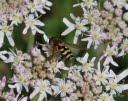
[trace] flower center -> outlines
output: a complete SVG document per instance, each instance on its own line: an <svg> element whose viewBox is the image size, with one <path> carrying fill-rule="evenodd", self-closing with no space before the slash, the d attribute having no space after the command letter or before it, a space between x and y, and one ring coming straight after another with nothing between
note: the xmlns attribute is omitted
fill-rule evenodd
<svg viewBox="0 0 128 101"><path fill-rule="evenodd" d="M110 50L107 50L107 54L110 56L114 55L113 54L113 50L112 49L108 49Z"/></svg>
<svg viewBox="0 0 128 101"><path fill-rule="evenodd" d="M76 29L80 30L81 29L83 28L83 24L79 23L76 24Z"/></svg>
<svg viewBox="0 0 128 101"><path fill-rule="evenodd" d="M106 96L100 96L101 101L108 101Z"/></svg>
<svg viewBox="0 0 128 101"><path fill-rule="evenodd" d="M56 67L56 63L54 62L52 62L50 66L50 67L53 71Z"/></svg>
<svg viewBox="0 0 128 101"><path fill-rule="evenodd" d="M79 78L80 77L78 73L75 73L73 74L74 76Z"/></svg>
<svg viewBox="0 0 128 101"><path fill-rule="evenodd" d="M47 86L43 83L41 83L40 86L40 88L42 91L46 90Z"/></svg>
<svg viewBox="0 0 128 101"><path fill-rule="evenodd" d="M29 3L30 8L35 8L35 4L33 3Z"/></svg>
<svg viewBox="0 0 128 101"><path fill-rule="evenodd" d="M101 81L103 81L105 79L103 74L99 74L98 76L98 80Z"/></svg>
<svg viewBox="0 0 128 101"><path fill-rule="evenodd" d="M90 23L93 21L94 17L93 13L92 15L91 13L90 16L89 14L87 18Z"/></svg>
<svg viewBox="0 0 128 101"><path fill-rule="evenodd" d="M28 23L31 27L32 26L34 25L34 21L33 20L29 20Z"/></svg>
<svg viewBox="0 0 128 101"><path fill-rule="evenodd" d="M93 3L93 1L91 0L84 0L84 3L87 5L89 5Z"/></svg>
<svg viewBox="0 0 128 101"><path fill-rule="evenodd" d="M2 29L1 28L2 32L7 32L9 29L9 27L5 25L1 27L3 28Z"/></svg>
<svg viewBox="0 0 128 101"><path fill-rule="evenodd" d="M23 58L22 56L16 56L15 58L15 62L19 62L24 59Z"/></svg>
<svg viewBox="0 0 128 101"><path fill-rule="evenodd" d="M22 76L18 76L18 81L19 83L23 83L27 80Z"/></svg>
<svg viewBox="0 0 128 101"><path fill-rule="evenodd" d="M91 68L90 67L89 63L85 63L84 65L83 63L83 67L87 69Z"/></svg>
<svg viewBox="0 0 128 101"><path fill-rule="evenodd" d="M123 45L123 49L128 49L128 43L124 43Z"/></svg>
<svg viewBox="0 0 128 101"><path fill-rule="evenodd" d="M110 88L113 90L115 90L117 88L117 84L114 82L110 84Z"/></svg>
<svg viewBox="0 0 128 101"><path fill-rule="evenodd" d="M69 88L65 85L62 85L60 88L61 91L65 91Z"/></svg>
<svg viewBox="0 0 128 101"><path fill-rule="evenodd" d="M95 40L99 39L100 35L98 33L94 33L93 35L92 33L92 38Z"/></svg>
<svg viewBox="0 0 128 101"><path fill-rule="evenodd" d="M17 14L14 14L13 17L14 20L19 20L20 18L21 17Z"/></svg>

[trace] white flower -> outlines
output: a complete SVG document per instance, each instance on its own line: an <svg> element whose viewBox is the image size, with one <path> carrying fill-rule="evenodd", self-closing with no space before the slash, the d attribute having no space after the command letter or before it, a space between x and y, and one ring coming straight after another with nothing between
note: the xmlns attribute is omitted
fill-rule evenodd
<svg viewBox="0 0 128 101"><path fill-rule="evenodd" d="M105 66L109 64L110 63L114 65L114 66L118 66L118 64L113 60L112 56L117 56L118 52L116 47L113 46L111 47L108 45L106 50L103 56L101 56L100 61L105 57L106 57L106 58L103 64Z"/></svg>
<svg viewBox="0 0 128 101"><path fill-rule="evenodd" d="M0 51L0 58L6 63L13 62L14 61L14 57L12 53L7 51ZM8 57L5 56L8 55Z"/></svg>
<svg viewBox="0 0 128 101"><path fill-rule="evenodd" d="M126 28L127 26L128 25L124 22L126 21L118 21L118 26L122 29Z"/></svg>
<svg viewBox="0 0 128 101"><path fill-rule="evenodd" d="M77 61L78 61L82 64L82 68L81 68L83 72L89 72L87 71L92 72L94 71L94 68L91 68L94 66L94 62L96 58L97 57L93 57L90 61L89 63L88 60L89 54L87 52L83 58L78 57L77 59L76 57Z"/></svg>
<svg viewBox="0 0 128 101"><path fill-rule="evenodd" d="M33 0L33 2L28 1L30 2L26 2L28 3L27 7L28 7L29 10L30 8L31 13L35 13L36 16L38 16L38 13L36 12L40 12L41 14L45 14L46 12L45 13L44 8L50 10L50 8L48 7L52 6L52 3L50 1L46 0Z"/></svg>
<svg viewBox="0 0 128 101"><path fill-rule="evenodd" d="M118 56L122 56L126 54L124 53L128 51L128 39L126 39L122 41L124 42L121 44L121 51L118 55Z"/></svg>
<svg viewBox="0 0 128 101"><path fill-rule="evenodd" d="M83 15L86 20L87 18L87 21L91 24L95 24L96 20L96 18L100 17L101 14L99 10L98 9L94 9L88 10L82 5L81 6L84 13Z"/></svg>
<svg viewBox="0 0 128 101"><path fill-rule="evenodd" d="M47 98L47 93L51 95L52 95L52 91L50 86L50 82L47 80L37 80L37 82L35 86L35 90L30 94L30 99L32 99L38 92L40 94L39 97L38 101L42 101L44 98Z"/></svg>
<svg viewBox="0 0 128 101"><path fill-rule="evenodd" d="M23 34L26 34L29 28L31 28L33 36L34 34L35 36L36 32L43 34L44 34L44 32L36 27L37 26L45 26L43 25L45 24L40 21L36 19L34 19L34 15L33 14L29 14L31 15L25 17L25 22L26 26L23 31Z"/></svg>
<svg viewBox="0 0 128 101"><path fill-rule="evenodd" d="M77 17L77 18L72 14L70 14L71 18L75 21L75 24L74 24L70 22L65 18L63 18L63 22L69 27L62 33L62 35L66 35L72 31L76 29L75 35L74 38L74 42L76 45L78 38L78 36L82 34L83 32L87 31L87 28L84 26L89 23L88 22L86 19L80 19L80 17Z"/></svg>
<svg viewBox="0 0 128 101"><path fill-rule="evenodd" d="M126 0L112 0L112 1L115 7L116 6L119 8L123 8L121 7L125 6L126 2Z"/></svg>
<svg viewBox="0 0 128 101"><path fill-rule="evenodd" d="M84 5L84 6L89 8L93 8L93 6L97 6L97 1L95 0L82 0L82 3L80 4L76 4L72 6L75 7L80 5Z"/></svg>
<svg viewBox="0 0 128 101"><path fill-rule="evenodd" d="M106 93L102 93L98 98L98 100L96 101L115 101L113 98L113 96L110 96L110 95Z"/></svg>
<svg viewBox="0 0 128 101"><path fill-rule="evenodd" d="M3 22L1 26L0 24L0 47L2 47L4 40L4 33L6 35L9 42L11 46L14 46L15 44L13 40L11 34L12 36L12 30L13 30L11 26L7 25L7 22L4 22L4 24Z"/></svg>
<svg viewBox="0 0 128 101"><path fill-rule="evenodd" d="M15 74L11 80L11 81L16 84L12 85L10 83L9 88L16 88L17 92L17 93L21 94L21 92L23 88L24 87L27 92L29 91L28 86L28 82L27 81L32 77L29 77L28 75L20 74L22 75L18 75L16 76Z"/></svg>
<svg viewBox="0 0 128 101"><path fill-rule="evenodd" d="M99 26L92 26L91 30L88 32L90 34L86 36L89 36L87 38L83 38L82 41L88 41L87 48L90 48L91 47L91 43L92 44L96 45L94 46L95 50L101 42L101 40L103 37L104 36L105 37L103 32L101 30Z"/></svg>
<svg viewBox="0 0 128 101"><path fill-rule="evenodd" d="M128 28L127 27L123 29L123 35L127 37L128 37L128 33L126 32L128 32Z"/></svg>
<svg viewBox="0 0 128 101"><path fill-rule="evenodd" d="M126 12L125 14L124 12L123 19L126 21L128 21L128 12Z"/></svg>
<svg viewBox="0 0 128 101"><path fill-rule="evenodd" d="M21 13L20 13L16 11L14 11L10 18L11 22L12 20L11 25L17 25L21 23L22 23L23 18Z"/></svg>
<svg viewBox="0 0 128 101"><path fill-rule="evenodd" d="M60 72L59 69L68 70L68 69L69 68L65 67L64 62L60 61L61 62L53 62L55 61L49 63L48 61L45 66L49 68L47 69L51 72L55 72L54 73Z"/></svg>
<svg viewBox="0 0 128 101"><path fill-rule="evenodd" d="M105 86L107 91L110 91L110 94L113 95L114 94L115 96L116 93L120 93L125 90L128 90L128 84L118 84L119 82L127 76L128 76L128 69L126 70L123 71L123 72L118 75L115 74L111 69L110 74L112 77L113 78L109 78L109 81L106 86Z"/></svg>
<svg viewBox="0 0 128 101"><path fill-rule="evenodd" d="M69 79L66 83L64 80L60 79L56 79L55 82L56 80L56 85L54 86L55 85L51 86L54 91L55 92L53 93L58 95L60 93L61 98L62 97L66 96L66 93L71 94L76 88L74 84L75 83L72 83Z"/></svg>
<svg viewBox="0 0 128 101"><path fill-rule="evenodd" d="M111 4L112 3L107 0L104 2L104 8L107 10L111 10L113 7L113 5Z"/></svg>
<svg viewBox="0 0 128 101"><path fill-rule="evenodd" d="M96 71L96 75L94 75L94 79L96 80L96 84L99 85L101 85L102 82L103 85L107 84L107 78L111 76L112 75L108 75L111 73L108 72L109 68L110 67L104 67L104 68L101 72L101 67L98 66L98 69Z"/></svg>
<svg viewBox="0 0 128 101"><path fill-rule="evenodd" d="M69 78L75 81L79 81L79 80L83 79L81 73L80 75L80 70L75 70L75 69L71 72L69 72L68 77Z"/></svg>

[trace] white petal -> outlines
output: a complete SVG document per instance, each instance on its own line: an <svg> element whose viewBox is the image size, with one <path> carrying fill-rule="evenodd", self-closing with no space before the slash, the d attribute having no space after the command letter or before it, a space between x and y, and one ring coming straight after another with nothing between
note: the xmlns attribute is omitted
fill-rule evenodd
<svg viewBox="0 0 128 101"><path fill-rule="evenodd" d="M93 63L95 61L96 57L93 57L90 62L91 63Z"/></svg>
<svg viewBox="0 0 128 101"><path fill-rule="evenodd" d="M0 31L0 47L2 47L4 39L4 33Z"/></svg>
<svg viewBox="0 0 128 101"><path fill-rule="evenodd" d="M63 22L69 27L74 27L75 25L70 22L65 18L63 18Z"/></svg>
<svg viewBox="0 0 128 101"><path fill-rule="evenodd" d="M36 20L35 23L35 25L44 26L44 23L38 20Z"/></svg>
<svg viewBox="0 0 128 101"><path fill-rule="evenodd" d="M90 47L93 41L89 36L88 38L85 38L81 40L84 41L88 41L87 48L91 48Z"/></svg>
<svg viewBox="0 0 128 101"><path fill-rule="evenodd" d="M43 31L39 29L35 26L35 29L38 33L43 34L44 34L44 31ZM35 35L35 34L34 33L34 35Z"/></svg>
<svg viewBox="0 0 128 101"><path fill-rule="evenodd" d="M30 14L29 17L29 19L32 19L30 20L34 19L34 15L32 14Z"/></svg>
<svg viewBox="0 0 128 101"><path fill-rule="evenodd" d="M21 101L28 101L28 97L24 97Z"/></svg>
<svg viewBox="0 0 128 101"><path fill-rule="evenodd" d="M66 35L75 29L74 27L70 27L66 29L61 35Z"/></svg>
<svg viewBox="0 0 128 101"><path fill-rule="evenodd" d="M128 84L123 84L125 85L119 85L119 87L121 91L128 90Z"/></svg>
<svg viewBox="0 0 128 101"><path fill-rule="evenodd" d="M45 42L49 43L49 39L45 34L43 35Z"/></svg>
<svg viewBox="0 0 128 101"><path fill-rule="evenodd" d="M78 36L76 33L74 37L73 43L76 44L78 40ZM77 33L77 31L75 32Z"/></svg>
<svg viewBox="0 0 128 101"><path fill-rule="evenodd" d="M71 13L70 15L73 20L75 20L77 18Z"/></svg>
<svg viewBox="0 0 128 101"><path fill-rule="evenodd" d="M118 67L118 64L114 61L112 57L111 58L111 62L110 60L111 64L112 64L117 67Z"/></svg>
<svg viewBox="0 0 128 101"><path fill-rule="evenodd" d="M117 82L118 82L127 76L128 76L128 69L125 70L121 73L118 75L117 76Z"/></svg>
<svg viewBox="0 0 128 101"><path fill-rule="evenodd" d="M11 34L12 36L12 34L9 30L6 34L8 40L11 46L15 46L15 44L13 40Z"/></svg>
<svg viewBox="0 0 128 101"><path fill-rule="evenodd" d="M44 99L44 95L42 94L40 94L38 101L42 101Z"/></svg>
<svg viewBox="0 0 128 101"><path fill-rule="evenodd" d="M48 1L46 3L47 6L52 6L52 2Z"/></svg>
<svg viewBox="0 0 128 101"><path fill-rule="evenodd" d="M108 58L107 56L103 64L105 66L109 64L111 60L109 59L111 59L108 55Z"/></svg>
<svg viewBox="0 0 128 101"><path fill-rule="evenodd" d="M23 34L26 34L29 28L29 26L26 26L23 31Z"/></svg>
<svg viewBox="0 0 128 101"><path fill-rule="evenodd" d="M60 96L61 94L61 97L65 97L66 96L66 92L61 92Z"/></svg>
<svg viewBox="0 0 128 101"><path fill-rule="evenodd" d="M87 52L83 58L82 57L83 63L86 63L88 59L89 55Z"/></svg>
<svg viewBox="0 0 128 101"><path fill-rule="evenodd" d="M39 89L35 89L30 95L30 99L32 99L39 91Z"/></svg>

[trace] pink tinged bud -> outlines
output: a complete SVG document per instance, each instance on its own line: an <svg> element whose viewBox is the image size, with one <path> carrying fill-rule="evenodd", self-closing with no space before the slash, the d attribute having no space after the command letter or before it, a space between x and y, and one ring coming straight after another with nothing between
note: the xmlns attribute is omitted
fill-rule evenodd
<svg viewBox="0 0 128 101"><path fill-rule="evenodd" d="M122 16L122 10L120 9L115 9L115 15L118 16Z"/></svg>
<svg viewBox="0 0 128 101"><path fill-rule="evenodd" d="M31 59L31 56L25 53L24 55L23 53L24 59L29 60Z"/></svg>
<svg viewBox="0 0 128 101"><path fill-rule="evenodd" d="M104 8L107 10L111 10L109 9L113 8L111 3L107 1L105 1L104 6Z"/></svg>
<svg viewBox="0 0 128 101"><path fill-rule="evenodd" d="M5 75L2 79L1 84L1 88L4 88L6 83L6 78Z"/></svg>

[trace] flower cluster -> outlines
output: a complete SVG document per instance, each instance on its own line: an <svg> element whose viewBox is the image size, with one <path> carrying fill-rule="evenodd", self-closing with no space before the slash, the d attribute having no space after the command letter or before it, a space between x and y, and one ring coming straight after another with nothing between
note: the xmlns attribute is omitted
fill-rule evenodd
<svg viewBox="0 0 128 101"><path fill-rule="evenodd" d="M41 50L36 47L32 47L30 51L30 54L24 53L24 55L21 51L17 50L16 49L16 54L12 52L3 51L0 58L1 58L7 63L13 62L12 68L14 71L13 77L10 80L10 82L8 86L11 90L10 92L3 93L2 98L11 101L16 98L19 99L19 95L22 95L22 91L25 89L26 93L31 93L28 97L30 100L38 94L39 94L39 98L38 101L42 101L44 99L50 99L46 97L49 96L60 96L62 101L76 101L84 99L86 101L92 101L90 100L97 101L111 101L109 100L114 101L114 100L113 96L123 91L128 89L128 84L120 84L119 81L120 81L128 75L128 70L123 71L121 74L117 75L111 70L109 66L104 66L104 70L101 70L100 63L99 61L98 66L95 63L96 57L93 57L89 62L89 55L87 52L83 58L79 57L75 59L82 65L78 66L74 65L70 67L66 67L62 61L59 61L54 58L48 59L47 61L47 54L48 53L44 52L46 55L42 55ZM6 79L4 77L1 84L2 88L4 87ZM15 88L17 92L16 96L13 91ZM27 100L27 96L22 99L26 99L25 101ZM33 90L33 92L30 91L31 87ZM6 57L7 53L9 57ZM97 67L97 69L93 68Z"/></svg>
<svg viewBox="0 0 128 101"><path fill-rule="evenodd" d="M14 46L15 44L12 38L12 33L15 25L16 26L20 26L21 24L25 24L25 27L22 33L25 34L26 34L29 28L32 30L32 34L35 35L36 33L37 32L43 34L45 33L36 26L42 26L40 27L44 26L44 23L39 20L41 14L45 14L47 12L44 10L50 10L50 8L52 5L52 3L50 1L46 0L0 0L0 17L1 15L0 20L0 47L2 47L4 42L4 35L6 35L11 46Z"/></svg>
<svg viewBox="0 0 128 101"><path fill-rule="evenodd" d="M74 30L76 30L74 38L74 42L76 45L78 38L78 36L81 36L82 40L81 38L82 41L87 41L88 43L87 48L91 48L90 47L93 43L95 50L102 42L106 41L108 45L112 46L117 47L118 51L117 57L118 56L123 56L128 50L128 43L127 39L128 35L127 31L128 27L127 23L128 19L127 4L125 0L111 0L113 1L105 0L105 1L103 5L103 9L98 9L97 2L94 0L83 0L83 2L74 5L74 7L78 6L82 6L81 7L83 11L83 16L81 17L76 17L72 14L71 13L71 17L75 23L75 24L70 22L65 18L64 17L63 21L68 27L68 29L63 32L62 35L66 35L70 32ZM122 10L125 9L126 11Z"/></svg>

